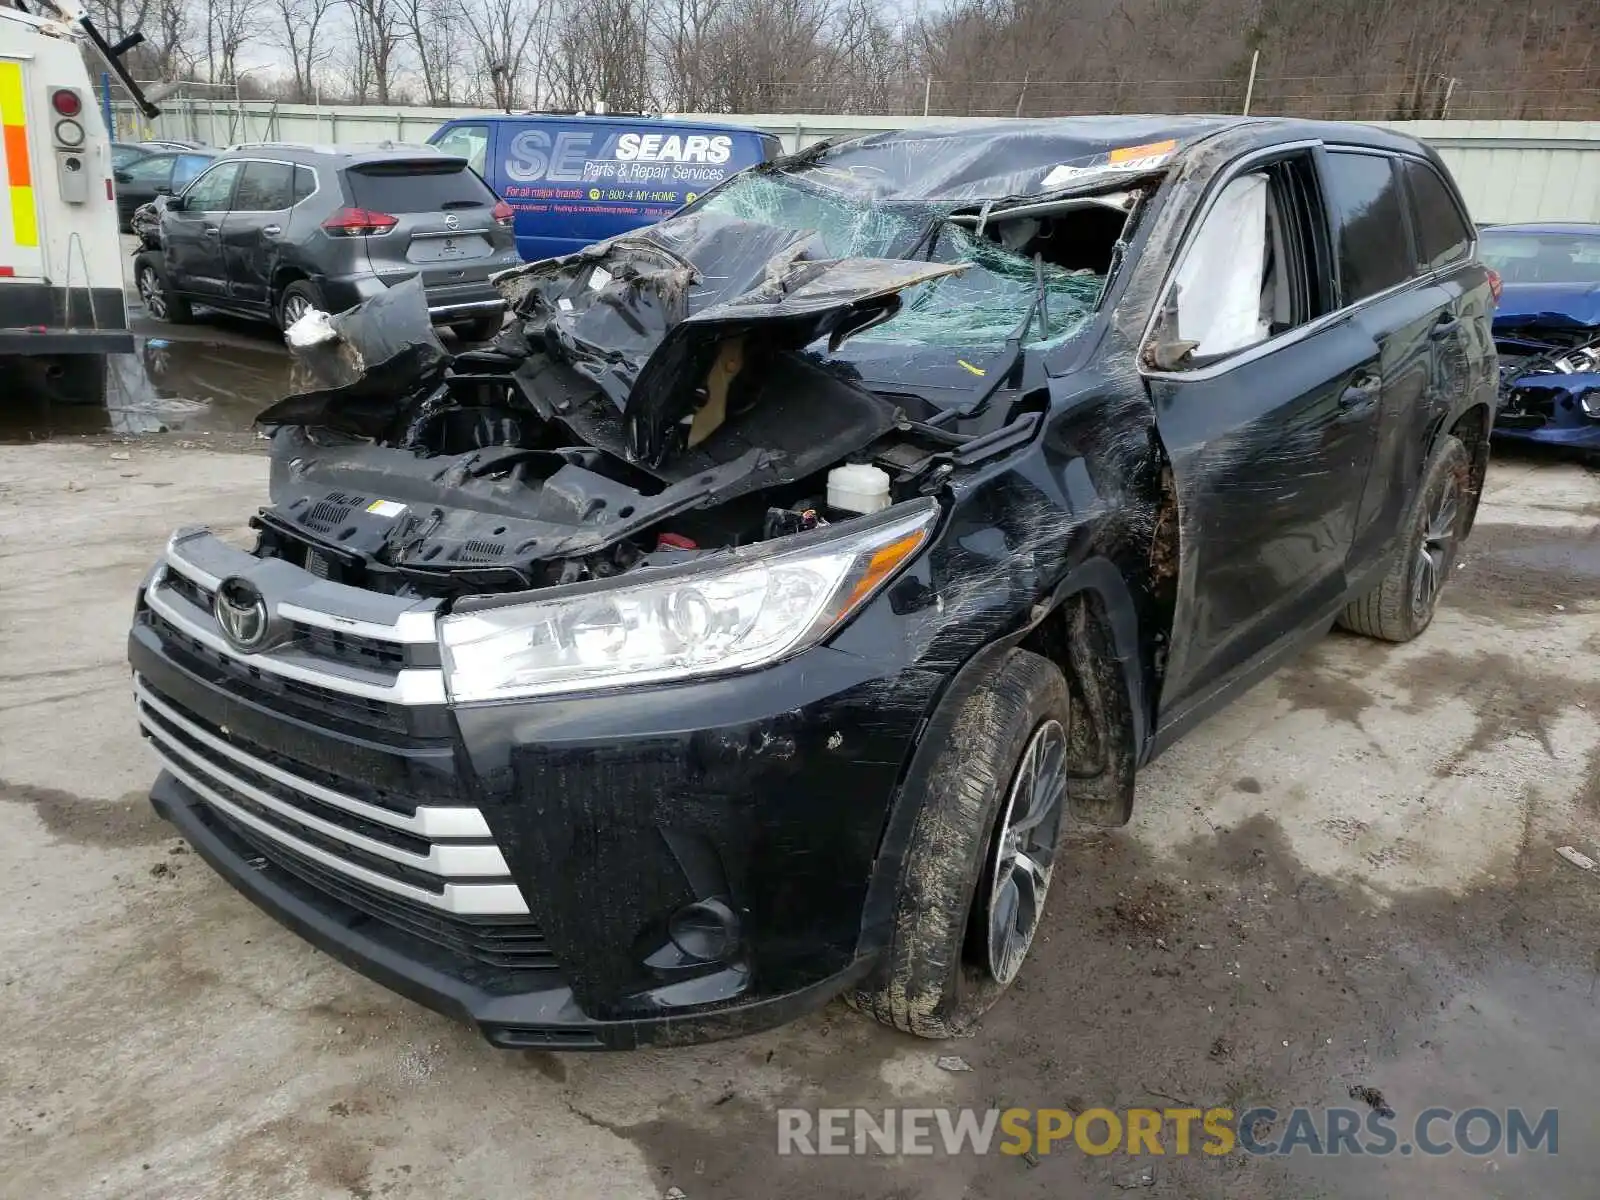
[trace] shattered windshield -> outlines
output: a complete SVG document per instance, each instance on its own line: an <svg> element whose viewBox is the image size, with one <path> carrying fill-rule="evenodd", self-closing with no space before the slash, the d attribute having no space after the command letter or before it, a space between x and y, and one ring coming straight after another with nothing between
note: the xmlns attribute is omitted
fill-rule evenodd
<svg viewBox="0 0 1600 1200"><path fill-rule="evenodd" d="M966 263L967 270L907 289L902 295L902 309L893 319L854 336L854 341L997 349L1018 335L1024 345L1056 343L1076 335L1091 321L1105 276L1088 269L1073 270L1013 250L972 229L946 221L957 206L875 201L811 187L790 176L751 172L734 179L699 205L698 210L818 234L827 257L925 258L935 263Z"/></svg>

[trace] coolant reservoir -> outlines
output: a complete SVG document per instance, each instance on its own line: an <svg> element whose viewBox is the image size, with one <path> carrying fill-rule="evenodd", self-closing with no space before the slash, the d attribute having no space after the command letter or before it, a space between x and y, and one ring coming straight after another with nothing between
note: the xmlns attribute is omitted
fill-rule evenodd
<svg viewBox="0 0 1600 1200"><path fill-rule="evenodd" d="M890 478L885 471L868 464L850 464L832 469L827 478L827 501L830 508L858 514L869 514L888 507L890 503L889 490Z"/></svg>

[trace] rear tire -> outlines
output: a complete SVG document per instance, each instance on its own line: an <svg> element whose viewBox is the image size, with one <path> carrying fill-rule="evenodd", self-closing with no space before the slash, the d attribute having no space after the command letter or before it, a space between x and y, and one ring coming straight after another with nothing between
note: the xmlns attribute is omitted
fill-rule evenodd
<svg viewBox="0 0 1600 1200"><path fill-rule="evenodd" d="M277 323L280 330L285 331L308 310L315 309L326 312L326 306L319 289L310 280L295 280L285 287L279 298L276 310Z"/></svg>
<svg viewBox="0 0 1600 1200"><path fill-rule="evenodd" d="M1351 631L1395 643L1410 641L1424 631L1433 619L1439 596L1455 564L1470 509L1471 460L1462 442L1452 435L1443 435L1427 464L1412 509L1398 536L1389 572L1371 592L1346 606L1337 623Z"/></svg>
<svg viewBox="0 0 1600 1200"><path fill-rule="evenodd" d="M188 301L172 292L162 257L158 252L146 251L136 258L136 285L142 302L152 318L166 323L185 324L193 321L193 311Z"/></svg>
<svg viewBox="0 0 1600 1200"><path fill-rule="evenodd" d="M878 974L848 999L883 1024L924 1037L947 1038L961 1034L1001 997L1018 972L1040 922L1066 808L1066 763L1069 704L1066 680L1053 662L1030 652L1013 649L960 704L920 794L902 798L919 806L898 883L894 927Z"/></svg>

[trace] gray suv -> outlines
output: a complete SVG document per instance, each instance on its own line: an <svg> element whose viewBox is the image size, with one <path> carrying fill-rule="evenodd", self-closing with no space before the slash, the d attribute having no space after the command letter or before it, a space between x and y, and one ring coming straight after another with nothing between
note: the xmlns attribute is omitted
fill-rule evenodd
<svg viewBox="0 0 1600 1200"><path fill-rule="evenodd" d="M332 148L271 144L237 148L222 156L179 195L159 199L159 244L139 251L136 272L139 293L152 317L185 323L196 305L288 325L310 308L340 311L420 274L433 320L475 340L493 336L503 321L504 301L489 282L490 275L518 262L510 209L461 158L418 147Z"/></svg>

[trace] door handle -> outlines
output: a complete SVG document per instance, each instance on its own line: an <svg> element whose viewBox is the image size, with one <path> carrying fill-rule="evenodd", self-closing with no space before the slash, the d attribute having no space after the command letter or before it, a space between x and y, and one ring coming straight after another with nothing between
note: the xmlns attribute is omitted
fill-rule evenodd
<svg viewBox="0 0 1600 1200"><path fill-rule="evenodd" d="M262 229L263 234L270 237L274 237L282 233L282 228L277 224L269 224Z"/></svg>
<svg viewBox="0 0 1600 1200"><path fill-rule="evenodd" d="M1453 313L1443 313L1437 320L1429 335L1432 340L1442 340L1453 335L1460 328L1460 320Z"/></svg>
<svg viewBox="0 0 1600 1200"><path fill-rule="evenodd" d="M203 232L206 237L219 237L219 228L212 226L206 226Z"/></svg>

